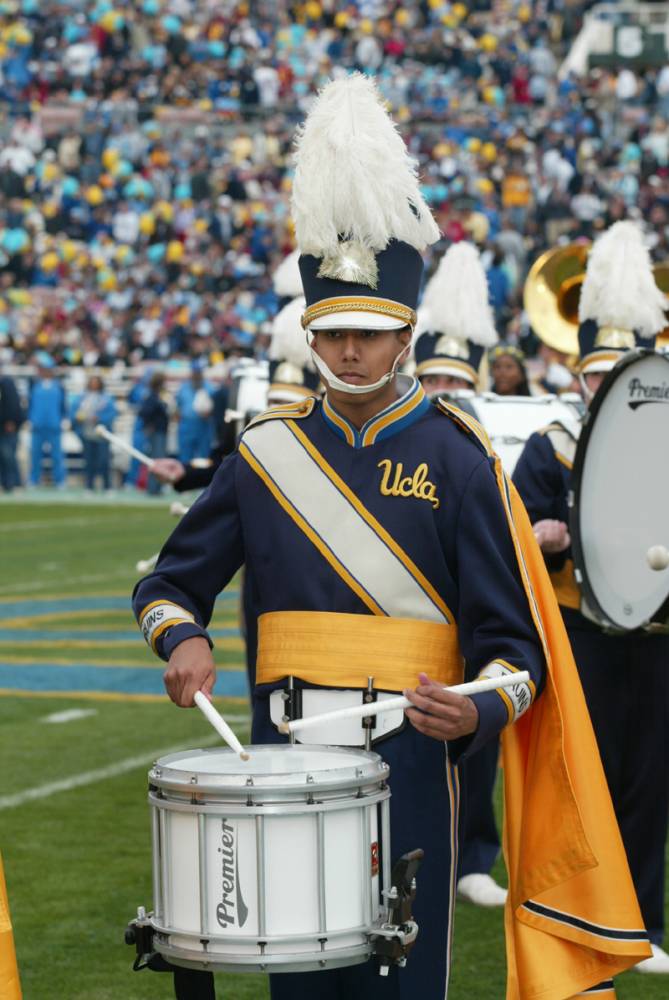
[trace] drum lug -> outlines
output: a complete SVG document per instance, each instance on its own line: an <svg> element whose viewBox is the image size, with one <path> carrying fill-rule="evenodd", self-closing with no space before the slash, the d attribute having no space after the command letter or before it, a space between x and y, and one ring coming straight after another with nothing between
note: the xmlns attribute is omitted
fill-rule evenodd
<svg viewBox="0 0 669 1000"><path fill-rule="evenodd" d="M391 965L403 966L418 934L418 926L412 918L412 907L416 892L416 873L424 855L422 850L416 850L402 856L393 868L390 889L383 892L388 909L386 921L375 927L370 935L374 946L374 951L379 963L379 974L386 976Z"/></svg>
<svg viewBox="0 0 669 1000"><path fill-rule="evenodd" d="M137 911L137 917L127 925L125 932L125 943L136 947L136 956L133 963L133 971L139 971L144 968L154 968L154 959L158 959L160 965L164 960L156 952L153 947L154 930L144 908L140 906Z"/></svg>

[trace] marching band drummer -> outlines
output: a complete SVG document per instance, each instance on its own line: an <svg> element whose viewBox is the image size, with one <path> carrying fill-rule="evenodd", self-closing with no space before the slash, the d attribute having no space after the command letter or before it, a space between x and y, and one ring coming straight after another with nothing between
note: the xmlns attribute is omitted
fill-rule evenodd
<svg viewBox="0 0 669 1000"><path fill-rule="evenodd" d="M665 858L669 797L669 637L642 633L608 634L590 617L585 617L571 557L567 501L572 466L580 425L567 427L556 423L530 437L514 471L514 481L530 516L555 589L579 671L644 920L652 944L653 956L636 966L640 972L669 973L669 956L661 948L664 932ZM635 223L619 221L597 240L590 254L579 304L580 377L586 402L589 406L604 378L626 350L643 344L635 339L634 329L652 346L652 337L664 328L664 297L655 284L650 258Z"/></svg>
<svg viewBox="0 0 669 1000"><path fill-rule="evenodd" d="M377 977L374 962L320 972L270 975L272 999L442 1000L447 991L457 848L458 762L506 727L505 753L515 790L507 798L513 909L508 911L509 997L564 1000L628 966L648 951L622 850L557 609L522 507L503 476L480 427L454 407L431 405L418 381L396 374L409 349L422 268L421 250L439 235L418 186L415 168L370 79L357 74L326 85L298 136L293 205L306 303L303 320L326 391L322 404L316 397L270 410L255 420L166 544L154 573L137 584L133 604L145 638L168 665L164 679L172 701L189 708L197 691L213 692L216 671L206 630L216 596L245 560L259 632L253 742L278 743L285 696L301 690L302 714L312 714L314 687L335 707L364 699L370 677L377 693L405 690L415 707L404 717L378 716L374 747L389 764L391 775L391 844L393 857L420 846L425 852L414 913L421 929L407 966ZM484 675L529 670L530 683L465 699L441 688L462 677L462 655ZM577 757L570 761L559 706L573 686L571 714L584 730ZM328 727L315 741L362 746L362 730Z"/></svg>
<svg viewBox="0 0 669 1000"><path fill-rule="evenodd" d="M414 348L417 376L428 396L434 399L445 393L461 406L458 396L463 390L476 391L479 386L481 361L486 348L493 348L498 338L489 301L487 280L478 249L464 240L449 247L426 286L419 315L427 329L416 338ZM493 737L477 753L466 758L460 768L462 803L457 891L459 897L477 905L488 907L504 906L507 891L496 883L491 872L501 847L494 810L493 795L498 770L499 740ZM465 679L470 680L471 668L465 664Z"/></svg>

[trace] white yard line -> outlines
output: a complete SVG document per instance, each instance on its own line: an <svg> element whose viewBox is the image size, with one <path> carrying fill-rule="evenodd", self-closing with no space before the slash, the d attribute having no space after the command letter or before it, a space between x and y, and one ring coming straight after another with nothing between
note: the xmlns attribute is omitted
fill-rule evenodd
<svg viewBox="0 0 669 1000"><path fill-rule="evenodd" d="M41 723L62 724L77 720L97 714L97 709L82 709L76 708L54 713L46 716L39 720Z"/></svg>
<svg viewBox="0 0 669 1000"><path fill-rule="evenodd" d="M76 774L70 777L25 790L15 794L0 797L0 811L17 807L33 801L121 775L169 754L176 753L184 749L183 745L155 751L148 752L119 761L109 766ZM198 741L200 747L207 747L222 742L217 734ZM226 716L228 722L239 725L250 722L247 716Z"/></svg>
<svg viewBox="0 0 669 1000"><path fill-rule="evenodd" d="M102 523L99 517L94 516L69 517L58 519L48 517L38 520L19 520L0 525L0 533L13 533L17 531L32 531L41 529L53 531L62 527L73 528L114 524L119 522L125 524L129 521L138 522L144 519L139 516L134 517L125 511L115 516L107 517Z"/></svg>

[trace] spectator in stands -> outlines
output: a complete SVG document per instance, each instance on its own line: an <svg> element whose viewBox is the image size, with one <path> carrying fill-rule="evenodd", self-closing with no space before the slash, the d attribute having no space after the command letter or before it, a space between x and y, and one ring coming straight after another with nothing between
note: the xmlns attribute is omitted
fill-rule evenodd
<svg viewBox="0 0 669 1000"><path fill-rule="evenodd" d="M148 456L159 457L166 454L167 446L167 435L169 424L169 411L165 386L165 377L162 372L158 371L152 374L149 383L149 390L139 407L138 415L142 422L147 448ZM147 485L147 492L152 495L158 495L162 490L162 486L156 477L149 474Z"/></svg>
<svg viewBox="0 0 669 1000"><path fill-rule="evenodd" d="M110 447L108 442L97 435L96 428L99 424L111 431L116 417L116 406L112 397L105 392L103 380L95 374L89 378L86 390L82 395L74 399L72 405L72 419L73 427L83 443L85 488L93 492L97 478L101 478L103 491L111 488L110 464Z"/></svg>
<svg viewBox="0 0 669 1000"><path fill-rule="evenodd" d="M208 458L212 446L213 434L213 423L212 416L214 405L212 396L213 388L205 382L203 375L203 362L195 360L192 364L190 378L181 385L176 396L178 427L178 455L180 463L187 465L195 458Z"/></svg>
<svg viewBox="0 0 669 1000"><path fill-rule="evenodd" d="M16 453L18 432L23 418L23 413L19 395L14 381L9 375L0 375L0 485L5 492L10 492L21 485Z"/></svg>
<svg viewBox="0 0 669 1000"><path fill-rule="evenodd" d="M46 352L41 352L37 358L38 372L37 378L33 384L30 395L28 418L31 424L31 459L30 486L37 487L42 479L45 448L49 450L52 480L57 488L64 488L66 475L61 440L61 434L66 416L65 393L62 386L55 376L55 362Z"/></svg>

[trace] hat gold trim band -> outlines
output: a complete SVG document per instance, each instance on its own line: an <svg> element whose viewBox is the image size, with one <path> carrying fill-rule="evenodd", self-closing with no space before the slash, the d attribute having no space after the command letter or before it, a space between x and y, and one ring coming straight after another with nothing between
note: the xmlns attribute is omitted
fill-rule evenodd
<svg viewBox="0 0 669 1000"><path fill-rule="evenodd" d="M337 297L322 300L308 307L303 314L301 321L303 328L308 328L312 322L326 315L350 311L354 311L378 313L401 320L408 326L415 327L417 318L415 310L395 301L381 298L365 297Z"/></svg>
<svg viewBox="0 0 669 1000"><path fill-rule="evenodd" d="M424 361L417 366L415 372L416 377L420 378L424 375L435 374L451 374L456 370L467 376L475 385L479 379L476 371L473 366L461 361L445 357L438 357ZM448 373L445 369L449 369Z"/></svg>
<svg viewBox="0 0 669 1000"><path fill-rule="evenodd" d="M590 365L595 363L610 362L617 362L622 356L625 351L619 350L595 350L585 355L579 363L577 371L582 374Z"/></svg>

